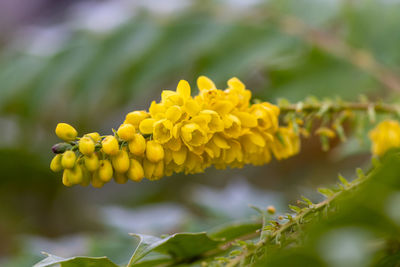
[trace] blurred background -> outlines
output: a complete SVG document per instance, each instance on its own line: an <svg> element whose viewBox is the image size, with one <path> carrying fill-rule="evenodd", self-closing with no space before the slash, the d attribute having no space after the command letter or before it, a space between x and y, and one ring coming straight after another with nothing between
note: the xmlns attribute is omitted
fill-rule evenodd
<svg viewBox="0 0 400 267"><path fill-rule="evenodd" d="M310 95L358 101L360 94L373 99L396 101L400 86L399 74L400 52L400 1L312 0L114 0L110 1L46 0L0 0L0 266L29 266L43 258L41 250L65 257L74 255L107 256L117 263L124 263L133 251L131 232L157 235L185 231L203 231L230 221L249 220L257 215L248 205L266 206L275 205L279 213L287 211L286 205L305 194L317 202L320 198L314 189L335 182L338 172L351 177L356 166L365 166L369 160L369 144L350 137L345 148L337 139L332 142L333 149L328 153L322 151L318 140L303 140L302 154L283 162L275 162L263 167L248 166L239 170L219 171L211 168L202 174L188 176L177 175L155 182L146 181L121 185L110 183L101 189L78 187L67 188L62 185L60 175L50 173L51 146L58 141L54 133L57 122L68 122L81 134L92 130L107 134L123 122L126 113L139 109L147 109L152 99L159 100L161 89L174 89L180 79L187 79L197 91L195 80L200 75L211 77L219 88L224 88L228 79L235 76L242 80L258 99L275 103L279 97L297 101Z"/></svg>

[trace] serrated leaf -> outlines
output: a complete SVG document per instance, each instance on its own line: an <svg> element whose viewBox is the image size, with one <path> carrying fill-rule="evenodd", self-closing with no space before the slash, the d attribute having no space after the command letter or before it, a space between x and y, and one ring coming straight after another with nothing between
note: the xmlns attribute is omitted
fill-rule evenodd
<svg viewBox="0 0 400 267"><path fill-rule="evenodd" d="M297 213L301 212L301 208L297 206L293 205L288 205L291 210Z"/></svg>
<svg viewBox="0 0 400 267"><path fill-rule="evenodd" d="M254 233L258 230L261 229L262 225L260 222L234 222L236 223L231 223L217 228L211 231L210 231L209 235L211 238L224 240L225 241L229 241L245 235Z"/></svg>
<svg viewBox="0 0 400 267"><path fill-rule="evenodd" d="M365 175L362 169L361 168L357 168L356 171L358 178L365 178Z"/></svg>
<svg viewBox="0 0 400 267"><path fill-rule="evenodd" d="M34 265L34 267L43 267L59 265L62 267L90 267L94 266L105 267L118 267L118 265L114 264L111 260L106 257L88 257L78 256L74 257L66 258L59 257L51 254L46 253L42 253L48 256L46 258Z"/></svg>
<svg viewBox="0 0 400 267"><path fill-rule="evenodd" d="M171 255L175 259L180 260L193 258L209 250L217 248L221 241L210 238L206 233L202 232L203 233L178 233L162 239L155 237L146 235L132 234L131 235L139 239L139 243L130 260L128 266L134 266L137 262L148 254L153 251Z"/></svg>
<svg viewBox="0 0 400 267"><path fill-rule="evenodd" d="M318 188L318 192L325 196L326 197L330 197L334 195L334 193L331 189L325 188Z"/></svg>
<svg viewBox="0 0 400 267"><path fill-rule="evenodd" d="M348 179L346 179L341 175L338 176L338 177L340 181L343 185L347 187L348 186L351 184L346 180Z"/></svg>
<svg viewBox="0 0 400 267"><path fill-rule="evenodd" d="M312 201L304 196L301 196L301 199L306 202L309 206L312 206L313 205Z"/></svg>

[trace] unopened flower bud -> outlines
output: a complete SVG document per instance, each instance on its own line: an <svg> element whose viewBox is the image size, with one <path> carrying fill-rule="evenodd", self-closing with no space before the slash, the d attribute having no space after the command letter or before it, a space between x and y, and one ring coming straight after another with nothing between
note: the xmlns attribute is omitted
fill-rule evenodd
<svg viewBox="0 0 400 267"><path fill-rule="evenodd" d="M62 170L63 169L61 163L62 156L61 154L57 154L52 160L50 164L50 169L54 172L58 172Z"/></svg>
<svg viewBox="0 0 400 267"><path fill-rule="evenodd" d="M96 144L99 140L100 142L100 134L96 132L92 132L92 133L85 134L84 137L90 137Z"/></svg>
<svg viewBox="0 0 400 267"><path fill-rule="evenodd" d="M131 153L137 156L142 156L145 151L146 147L146 141L142 134L136 133L133 138L128 144L129 150Z"/></svg>
<svg viewBox="0 0 400 267"><path fill-rule="evenodd" d="M134 159L130 159L130 166L128 170L127 175L129 179L136 182L140 182L144 177L144 170L140 162Z"/></svg>
<svg viewBox="0 0 400 267"><path fill-rule="evenodd" d="M135 134L135 127L131 124L122 124L119 128L117 132L118 136L123 140L125 141L129 141L132 140Z"/></svg>
<svg viewBox="0 0 400 267"><path fill-rule="evenodd" d="M74 152L70 150L67 151L63 153L65 154L62 155L61 164L64 169L70 169L74 167L76 159L76 156Z"/></svg>
<svg viewBox="0 0 400 267"><path fill-rule="evenodd" d="M108 182L112 179L113 175L113 171L112 166L109 160L102 160L101 159L99 168L97 172L98 172L98 176L100 180L104 182Z"/></svg>
<svg viewBox="0 0 400 267"><path fill-rule="evenodd" d="M88 171L92 172L96 171L99 167L99 160L97 155L95 154L97 153L92 153L94 154L84 156L84 162L85 166Z"/></svg>
<svg viewBox="0 0 400 267"><path fill-rule="evenodd" d="M114 169L117 173L124 173L128 171L130 162L128 154L125 150L121 150L114 156L112 156L111 162L112 160L112 165Z"/></svg>
<svg viewBox="0 0 400 267"><path fill-rule="evenodd" d="M90 155L91 154L95 151L95 147L94 142L91 137L82 137L79 142L79 150L82 154L86 155Z"/></svg>
<svg viewBox="0 0 400 267"><path fill-rule="evenodd" d="M164 157L164 150L162 146L158 143L153 140L147 142L146 151L146 156L149 161L153 162L157 162L163 159Z"/></svg>
<svg viewBox="0 0 400 267"><path fill-rule="evenodd" d="M73 185L80 184L83 180L83 175L81 167L79 164L75 164L75 166L71 169L66 169L65 172L68 179L69 183Z"/></svg>
<svg viewBox="0 0 400 267"><path fill-rule="evenodd" d="M55 131L56 135L61 139L65 141L72 141L76 139L78 133L77 132L75 129L75 128L68 124L64 123L58 123Z"/></svg>
<svg viewBox="0 0 400 267"><path fill-rule="evenodd" d="M104 152L105 153L109 155L115 155L118 153L119 149L119 145L117 140L114 136L108 135L110 136L105 137L102 142L102 149Z"/></svg>

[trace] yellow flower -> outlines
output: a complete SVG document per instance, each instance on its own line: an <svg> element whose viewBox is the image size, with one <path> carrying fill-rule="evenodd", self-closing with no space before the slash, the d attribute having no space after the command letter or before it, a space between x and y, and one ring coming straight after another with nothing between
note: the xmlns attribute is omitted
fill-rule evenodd
<svg viewBox="0 0 400 267"><path fill-rule="evenodd" d="M109 135L102 140L102 149L105 154L110 155L115 155L118 153L119 149L119 145L117 139L113 136Z"/></svg>
<svg viewBox="0 0 400 267"><path fill-rule="evenodd" d="M131 124L122 124L119 128L117 132L118 136L123 140L125 141L129 141L133 139L135 134L135 127Z"/></svg>
<svg viewBox="0 0 400 267"><path fill-rule="evenodd" d="M179 95L185 101L191 98L191 88L188 82L184 80L182 80L178 83L176 91Z"/></svg>
<svg viewBox="0 0 400 267"><path fill-rule="evenodd" d="M180 120L182 116L183 112L182 108L180 106L174 105L172 106L170 106L166 111L166 115L165 113L166 119L167 119L173 123L174 123Z"/></svg>
<svg viewBox="0 0 400 267"><path fill-rule="evenodd" d="M198 117L202 117L205 119L207 130L212 133L219 132L223 131L224 127L224 123L218 113L212 110L203 110L199 113Z"/></svg>
<svg viewBox="0 0 400 267"><path fill-rule="evenodd" d="M164 150L162 146L160 144L153 140L147 142L146 151L146 156L148 160L152 162L156 162L161 161L164 157Z"/></svg>
<svg viewBox="0 0 400 267"><path fill-rule="evenodd" d="M263 130L267 131L276 132L278 128L278 123L279 109L278 107L268 103L262 103L258 104L253 104L250 109L250 113L257 119L258 127Z"/></svg>
<svg viewBox="0 0 400 267"><path fill-rule="evenodd" d="M70 169L74 167L76 159L76 156L74 152L70 150L64 152L62 156L61 163L62 167L65 169Z"/></svg>
<svg viewBox="0 0 400 267"><path fill-rule="evenodd" d="M172 137L172 132L173 126L172 122L166 119L162 119L154 123L153 128L153 136L154 140L161 144L163 144L169 141Z"/></svg>
<svg viewBox="0 0 400 267"><path fill-rule="evenodd" d="M76 138L78 133L77 132L71 125L64 123L58 123L55 131L56 135L61 139L65 141L74 141Z"/></svg>
<svg viewBox="0 0 400 267"><path fill-rule="evenodd" d="M180 130L182 139L185 144L191 149L196 146L200 146L204 144L208 141L207 135L201 127L197 124L188 122L182 126Z"/></svg>
<svg viewBox="0 0 400 267"><path fill-rule="evenodd" d="M140 132L143 134L152 134L153 132L153 126L156 121L155 119L151 118L147 118L140 122L139 127Z"/></svg>
<svg viewBox="0 0 400 267"><path fill-rule="evenodd" d="M242 133L241 129L241 121L235 116L231 114L229 114L223 118L225 129L224 133L228 136L232 138L238 138L241 134Z"/></svg>
<svg viewBox="0 0 400 267"><path fill-rule="evenodd" d="M82 154L87 155L89 155L93 153L95 149L95 145L93 139L90 137L82 137L79 141L79 150Z"/></svg>
<svg viewBox="0 0 400 267"><path fill-rule="evenodd" d="M79 164L77 164L71 169L65 169L64 172L68 181L69 184L73 185L81 183L83 180L83 175L81 167Z"/></svg>
<svg viewBox="0 0 400 267"><path fill-rule="evenodd" d="M101 160L100 163L98 171L97 169L98 177L102 182L108 182L112 179L113 175L113 170L112 165L109 160Z"/></svg>
<svg viewBox="0 0 400 267"><path fill-rule="evenodd" d="M94 153L90 155L85 155L84 158L84 164L87 170L91 172L92 172L96 171L99 167L100 163L99 162L98 156Z"/></svg>
<svg viewBox="0 0 400 267"><path fill-rule="evenodd" d="M112 165L116 173L123 173L127 172L129 168L130 160L128 154L125 150L119 150L117 154L111 157L111 159Z"/></svg>
<svg viewBox="0 0 400 267"><path fill-rule="evenodd" d="M156 119L160 119L164 118L166 110L166 106L162 103L157 103L154 101L150 104L149 112L152 118Z"/></svg>
<svg viewBox="0 0 400 267"><path fill-rule="evenodd" d="M125 123L132 124L137 130L139 127L140 122L149 117L150 115L145 111L135 111L128 113L126 116L124 124Z"/></svg>
<svg viewBox="0 0 400 267"><path fill-rule="evenodd" d="M377 125L374 129L370 131L369 136L372 142L372 154L380 156L382 155L392 148L400 147L400 122L393 120L385 120Z"/></svg>
<svg viewBox="0 0 400 267"><path fill-rule="evenodd" d="M134 159L130 159L130 166L127 173L128 178L132 180L132 181L139 182L144 178L144 171L142 166L139 161L138 161Z"/></svg>
<svg viewBox="0 0 400 267"><path fill-rule="evenodd" d="M57 154L52 160L50 164L50 169L54 172L58 172L62 170L63 168L62 163L61 165L62 156L61 154Z"/></svg>
<svg viewBox="0 0 400 267"><path fill-rule="evenodd" d="M172 151L172 158L174 162L178 165L180 165L184 164L185 161L187 156L187 150L185 146L181 146L181 149L177 151Z"/></svg>
<svg viewBox="0 0 400 267"><path fill-rule="evenodd" d="M95 132L90 133L86 134L85 133L84 137L88 137L92 138L92 139L96 144L99 140L100 142L100 137L99 133Z"/></svg>
<svg viewBox="0 0 400 267"><path fill-rule="evenodd" d="M216 89L216 87L213 81L207 77L205 76L199 76L197 80L197 85L200 91L205 91L209 90Z"/></svg>
<svg viewBox="0 0 400 267"><path fill-rule="evenodd" d="M280 127L276 137L274 141L271 145L271 149L274 155L278 160L285 159L294 155L295 155L299 152L300 148L300 136L294 133L292 128L290 127Z"/></svg>
<svg viewBox="0 0 400 267"><path fill-rule="evenodd" d="M138 134L135 134L132 140L128 143L129 151L133 154L137 156L142 156L145 151L146 147L146 141L142 134L136 133Z"/></svg>

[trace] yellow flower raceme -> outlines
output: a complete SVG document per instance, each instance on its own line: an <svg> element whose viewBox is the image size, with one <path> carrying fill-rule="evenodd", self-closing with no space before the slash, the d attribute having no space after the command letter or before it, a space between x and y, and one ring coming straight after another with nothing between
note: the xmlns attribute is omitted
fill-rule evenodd
<svg viewBox="0 0 400 267"><path fill-rule="evenodd" d="M392 148L400 147L400 122L393 120L386 120L378 124L371 132L370 130L369 136L372 142L372 154L380 156Z"/></svg>
<svg viewBox="0 0 400 267"><path fill-rule="evenodd" d="M208 77L200 76L197 82L200 93L192 98L190 84L183 80L179 82L176 91L166 90L162 92L160 102L153 101L148 110L133 111L127 114L115 136L100 137L99 133L90 133L77 140L72 127L62 124L56 132L59 137L70 142L65 146L67 150L62 156L56 156L51 164L51 169L56 172L64 168L63 183L68 186L76 184L86 185L90 182L95 187L100 187L113 178L118 183L124 183L128 180L139 182L145 177L150 180L156 180L174 173L192 174L202 172L211 165L220 169L228 167L239 168L247 164L259 165L267 163L274 157L278 159L284 159L298 153L300 146L299 136L290 127L280 127L278 118L280 111L278 107L267 102L254 104L250 103L251 93L238 78L229 79L227 89L221 91Z"/></svg>

